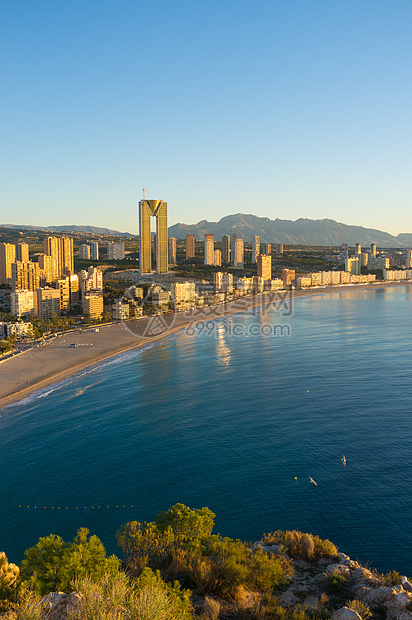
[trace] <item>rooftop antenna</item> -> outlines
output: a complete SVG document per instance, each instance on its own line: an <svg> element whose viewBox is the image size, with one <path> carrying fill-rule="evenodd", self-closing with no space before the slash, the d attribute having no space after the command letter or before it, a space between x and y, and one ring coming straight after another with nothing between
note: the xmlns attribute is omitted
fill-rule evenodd
<svg viewBox="0 0 412 620"><path fill-rule="evenodd" d="M145 192L148 191L146 188L142 188L143 196L143 201L145 201Z"/></svg>

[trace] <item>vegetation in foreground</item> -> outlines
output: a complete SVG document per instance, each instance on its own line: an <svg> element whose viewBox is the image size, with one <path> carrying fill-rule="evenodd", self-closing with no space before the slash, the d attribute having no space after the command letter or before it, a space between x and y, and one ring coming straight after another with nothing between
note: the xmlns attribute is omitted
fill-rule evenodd
<svg viewBox="0 0 412 620"><path fill-rule="evenodd" d="M212 620L236 618L244 620L319 620L331 617L333 610L345 605L354 610L364 619L385 617L373 614L369 608L355 598L351 600L351 592L345 576L324 572L325 566L337 560L337 549L331 542L307 533L277 531L263 536L263 547L212 534L215 514L207 508L191 509L182 504L177 505L159 514L156 521L148 523L130 522L122 526L116 537L124 557L123 562L114 555L108 557L102 542L85 528L81 528L72 542L66 543L60 536L52 535L40 539L36 545L27 550L20 566L9 564L4 553L0 553L0 609L8 620L39 620L47 617L44 596L52 592L76 593L76 606L67 612L67 620L121 620ZM317 599L309 605L303 598L287 605L280 603L280 597L302 566L308 575L317 575ZM394 571L381 578L383 584L393 585L400 582L400 575Z"/></svg>

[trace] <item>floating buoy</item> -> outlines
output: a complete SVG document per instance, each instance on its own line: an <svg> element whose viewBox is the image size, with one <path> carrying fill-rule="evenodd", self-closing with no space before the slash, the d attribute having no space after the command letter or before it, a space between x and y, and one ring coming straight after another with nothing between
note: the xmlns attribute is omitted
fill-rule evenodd
<svg viewBox="0 0 412 620"><path fill-rule="evenodd" d="M297 477L295 477L295 481L297 481Z"/></svg>
<svg viewBox="0 0 412 620"><path fill-rule="evenodd" d="M307 390L307 393L309 393L309 390Z"/></svg>

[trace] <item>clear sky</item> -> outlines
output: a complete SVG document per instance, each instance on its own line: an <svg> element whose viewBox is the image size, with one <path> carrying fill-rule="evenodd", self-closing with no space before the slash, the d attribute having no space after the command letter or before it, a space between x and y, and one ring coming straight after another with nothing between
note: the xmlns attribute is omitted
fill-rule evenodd
<svg viewBox="0 0 412 620"><path fill-rule="evenodd" d="M412 1L406 0L143 0L7 0L0 3L0 116L1 122L0 223L51 225L82 223L138 233L136 206L143 186L149 189L147 196L168 201L169 223L214 220L238 212L283 219L324 218L381 229L393 234L412 231L412 38Z"/></svg>

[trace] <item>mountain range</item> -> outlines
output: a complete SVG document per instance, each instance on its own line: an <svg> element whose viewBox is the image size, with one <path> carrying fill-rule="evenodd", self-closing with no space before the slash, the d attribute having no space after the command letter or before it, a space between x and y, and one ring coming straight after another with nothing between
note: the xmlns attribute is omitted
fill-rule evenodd
<svg viewBox="0 0 412 620"><path fill-rule="evenodd" d="M120 232L115 230L93 226L79 226L75 225L51 226L46 227L30 225L21 225L1 224L0 228L5 228L22 230L24 229L58 233L70 232L79 233L88 233L97 235L101 235L105 234L115 236L134 236L130 233L126 232Z"/></svg>
<svg viewBox="0 0 412 620"><path fill-rule="evenodd" d="M365 246L375 242L378 247L388 247L395 248L412 247L412 233L402 233L397 236L375 229L344 224L331 219L314 220L301 218L294 221L281 219L272 220L266 217L260 217L250 214L236 214L223 217L217 222L200 221L196 224L190 225L179 223L169 227L169 235L180 239L185 238L187 233L193 233L196 239L204 239L205 234L211 233L218 239L225 235L236 233L246 241L252 241L253 236L258 235L262 243L280 243L296 245L329 246L336 246L346 242L351 246L360 243Z"/></svg>
<svg viewBox="0 0 412 620"><path fill-rule="evenodd" d="M365 246L375 243L379 247L404 248L412 248L412 233L401 233L396 236L376 229L344 224L331 219L314 220L305 218L301 218L294 221L276 218L275 220L250 214L239 214L224 217L217 222L202 220L195 224L178 223L168 228L169 235L179 239L184 239L187 233L193 233L196 239L202 240L209 233L214 234L216 240L220 239L223 235L236 233L247 242L252 241L253 236L258 235L262 243L281 243L293 245L336 246L346 242L351 246L360 243ZM135 236L130 233L94 226L80 226L72 225L43 227L39 226L7 225L0 225L3 228L36 230L55 233L73 232L78 233L87 233L96 235Z"/></svg>

